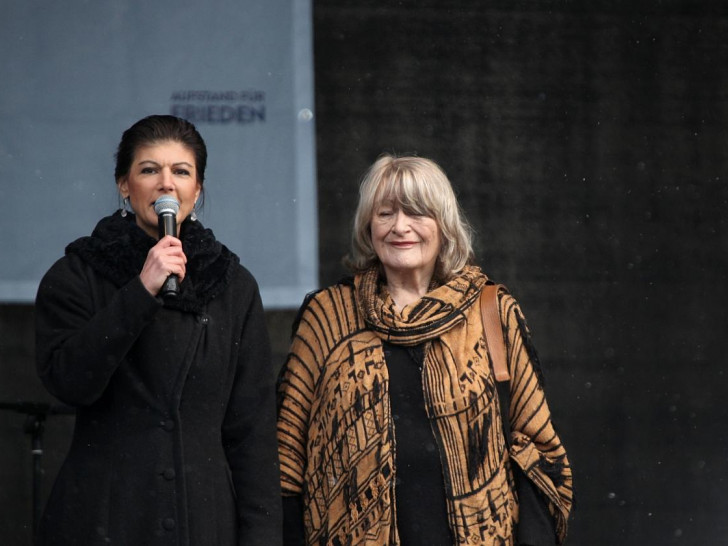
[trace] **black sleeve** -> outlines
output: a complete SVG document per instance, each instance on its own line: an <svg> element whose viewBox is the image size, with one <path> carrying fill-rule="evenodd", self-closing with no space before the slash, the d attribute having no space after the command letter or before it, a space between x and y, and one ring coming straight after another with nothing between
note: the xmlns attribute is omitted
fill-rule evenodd
<svg viewBox="0 0 728 546"><path fill-rule="evenodd" d="M283 542L284 546L304 546L305 542L305 537L303 521L303 502L300 495L283 497Z"/></svg>
<svg viewBox="0 0 728 546"><path fill-rule="evenodd" d="M123 359L140 334L154 318L162 304L145 289L138 276L112 292L107 291L110 284L100 279L79 258L68 256L58 261L46 274L39 285L35 309L36 331L36 362L39 376L48 390L64 403L74 406L91 404L100 397Z"/></svg>

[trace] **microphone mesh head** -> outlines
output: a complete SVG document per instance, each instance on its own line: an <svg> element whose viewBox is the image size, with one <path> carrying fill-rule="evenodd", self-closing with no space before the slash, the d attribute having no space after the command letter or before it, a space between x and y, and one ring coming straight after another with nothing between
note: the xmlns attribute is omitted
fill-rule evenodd
<svg viewBox="0 0 728 546"><path fill-rule="evenodd" d="M166 213L171 213L176 216L179 210L180 204L174 197L167 195L159 197L155 202L154 205L155 214L160 215Z"/></svg>

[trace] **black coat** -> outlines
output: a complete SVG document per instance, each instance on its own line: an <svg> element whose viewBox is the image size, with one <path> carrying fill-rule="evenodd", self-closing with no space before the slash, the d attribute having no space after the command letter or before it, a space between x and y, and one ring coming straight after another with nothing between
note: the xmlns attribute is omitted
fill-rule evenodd
<svg viewBox="0 0 728 546"><path fill-rule="evenodd" d="M64 257L54 264L40 284L36 303L38 371L45 385L59 400L78 408L72 446L55 484L39 529L39 544L66 545L279 545L281 529L278 463L275 434L274 376L270 360L270 348L257 284L250 273L238 263L237 257L214 239L212 232L188 221L182 226L181 237L189 263L179 299L165 302L148 294L138 276L148 250L156 242L135 225L132 216L123 219L118 213L101 221L92 235L70 244Z"/></svg>

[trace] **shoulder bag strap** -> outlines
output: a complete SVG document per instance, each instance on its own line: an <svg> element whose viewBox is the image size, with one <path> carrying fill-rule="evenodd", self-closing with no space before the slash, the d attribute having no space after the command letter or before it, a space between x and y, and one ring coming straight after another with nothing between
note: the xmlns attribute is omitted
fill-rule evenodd
<svg viewBox="0 0 728 546"><path fill-rule="evenodd" d="M506 444L509 448L511 444L511 431L509 418L510 400L510 378L508 370L505 345L499 310L498 293L500 285L487 285L482 288L480 299L480 307L485 339L491 359L495 378L495 382L500 404L500 415Z"/></svg>
<svg viewBox="0 0 728 546"><path fill-rule="evenodd" d="M507 362L505 345L500 315L498 297L498 290L500 285L487 285L482 288L480 299L480 303L483 326L487 345L493 361L494 373L497 381L507 381L510 379Z"/></svg>
<svg viewBox="0 0 728 546"><path fill-rule="evenodd" d="M501 418L507 449L512 443L512 435L508 416L510 405L510 378L507 365L506 352L499 310L498 293L499 285L486 285L482 290L480 300L484 334L492 360L498 395L500 400ZM523 472L517 464L513 464L512 469L518 495L519 511L519 522L516 532L517 544L541 546L550 546L556 544L555 522L549 511L547 504L537 487Z"/></svg>

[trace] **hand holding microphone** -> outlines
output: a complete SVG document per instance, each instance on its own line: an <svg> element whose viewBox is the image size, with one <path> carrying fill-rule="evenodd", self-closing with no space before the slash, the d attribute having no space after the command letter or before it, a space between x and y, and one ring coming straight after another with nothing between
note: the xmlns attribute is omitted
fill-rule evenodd
<svg viewBox="0 0 728 546"><path fill-rule="evenodd" d="M184 279L186 259L181 242L177 237L177 229L176 218L179 207L178 201L170 196L162 196L154 203L154 210L158 217L159 240L157 244L151 248L140 274L141 281L152 295L158 295L175 297L179 292L179 283Z"/></svg>
<svg viewBox="0 0 728 546"><path fill-rule="evenodd" d="M158 217L159 239L163 239L167 234L177 238L177 224L176 220L179 209L179 203L173 196L165 195L160 197L155 201L154 208ZM176 297L179 293L179 276L172 274L167 277L160 290L161 296L169 296Z"/></svg>

